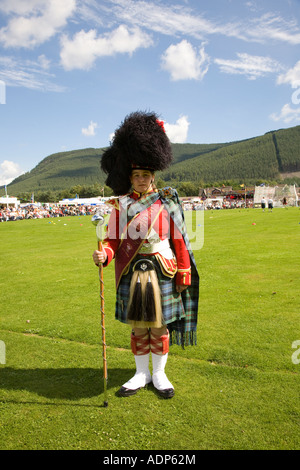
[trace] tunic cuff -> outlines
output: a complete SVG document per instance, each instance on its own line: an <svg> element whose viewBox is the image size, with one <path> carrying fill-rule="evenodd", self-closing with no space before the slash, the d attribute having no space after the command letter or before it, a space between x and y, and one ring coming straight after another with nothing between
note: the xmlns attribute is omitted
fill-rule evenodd
<svg viewBox="0 0 300 470"><path fill-rule="evenodd" d="M176 274L176 285L191 285L191 268L187 269L178 269L177 273Z"/></svg>
<svg viewBox="0 0 300 470"><path fill-rule="evenodd" d="M103 264L104 267L108 265L112 260L114 257L114 252L110 247L104 246L103 247L103 248L107 255L107 259L106 260Z"/></svg>

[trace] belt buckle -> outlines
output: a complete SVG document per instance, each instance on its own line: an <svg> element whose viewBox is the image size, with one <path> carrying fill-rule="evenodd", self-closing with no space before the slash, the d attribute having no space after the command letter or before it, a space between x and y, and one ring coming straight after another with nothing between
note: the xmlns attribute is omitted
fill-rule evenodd
<svg viewBox="0 0 300 470"><path fill-rule="evenodd" d="M148 259L144 259L136 261L133 267L133 272L137 270L138 271L142 271L142 272L155 270L154 269L154 265L152 261Z"/></svg>

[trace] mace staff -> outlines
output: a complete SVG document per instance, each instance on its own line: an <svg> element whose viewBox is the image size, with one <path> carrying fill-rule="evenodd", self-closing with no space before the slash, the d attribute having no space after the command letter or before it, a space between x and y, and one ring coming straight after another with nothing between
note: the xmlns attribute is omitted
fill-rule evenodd
<svg viewBox="0 0 300 470"><path fill-rule="evenodd" d="M104 390L104 407L108 407L107 388L108 375L107 372L107 360L106 355L105 320L104 295L103 263L99 263L100 296L101 319L102 339L102 346L103 368ZM96 227L96 231L98 242L98 251L103 251L101 236L101 227L104 222L104 218L102 214L96 214L92 218L92 222Z"/></svg>

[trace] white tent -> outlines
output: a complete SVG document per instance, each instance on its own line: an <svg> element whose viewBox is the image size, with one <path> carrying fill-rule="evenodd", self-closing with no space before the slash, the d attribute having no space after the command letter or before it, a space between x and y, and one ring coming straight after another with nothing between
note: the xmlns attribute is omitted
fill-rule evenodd
<svg viewBox="0 0 300 470"><path fill-rule="evenodd" d="M274 207L283 207L284 203L283 204L284 199L287 206L297 206L298 202L298 198L296 189L296 185L290 185L284 184L273 187L267 186L261 185L263 186L256 186L254 196L254 205L260 205L263 196L268 201L269 198L273 200Z"/></svg>
<svg viewBox="0 0 300 470"><path fill-rule="evenodd" d="M100 205L105 203L105 202L103 197L93 197L89 198L78 198L64 199L60 201L59 200L59 205Z"/></svg>
<svg viewBox="0 0 300 470"><path fill-rule="evenodd" d="M15 197L10 197L6 196L8 197L0 197L0 205L4 205L9 206L14 205L12 206L16 207L20 205L20 200L19 200Z"/></svg>

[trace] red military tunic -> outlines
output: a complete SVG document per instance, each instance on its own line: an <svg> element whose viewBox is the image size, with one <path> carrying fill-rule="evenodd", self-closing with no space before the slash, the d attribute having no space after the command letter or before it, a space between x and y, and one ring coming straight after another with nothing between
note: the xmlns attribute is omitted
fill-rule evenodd
<svg viewBox="0 0 300 470"><path fill-rule="evenodd" d="M191 272L190 257L181 233L175 225L173 220L166 209L162 208L151 229L158 235L160 241L169 240L175 255L177 265L176 280L176 285L191 285ZM114 208L110 216L107 231L107 235L103 241L103 247L107 255L107 259L104 265L108 265L116 255L120 244L121 238L119 220L120 222L120 209L118 204L118 200L114 200ZM176 263L174 269L174 260L173 265L171 260L165 258L163 253L155 252L146 254L156 255L158 258L162 267L167 271L171 272L176 269ZM134 191L128 196L134 201L138 201L141 195L139 192ZM144 240L146 246L149 240ZM144 255L143 250L138 253ZM161 204L158 201L153 204Z"/></svg>

